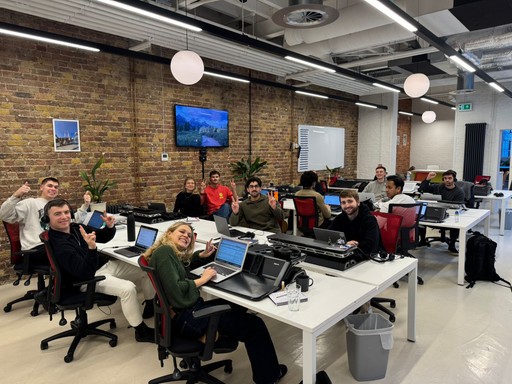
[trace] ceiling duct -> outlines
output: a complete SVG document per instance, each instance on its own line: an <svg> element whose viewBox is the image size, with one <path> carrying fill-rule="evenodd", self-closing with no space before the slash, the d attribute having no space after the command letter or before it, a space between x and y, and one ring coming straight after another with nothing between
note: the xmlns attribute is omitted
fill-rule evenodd
<svg viewBox="0 0 512 384"><path fill-rule="evenodd" d="M289 6L281 9L273 14L272 17L273 22L285 28L313 28L327 25L335 21L339 16L339 12L337 9L323 5L323 0L289 0Z"/></svg>
<svg viewBox="0 0 512 384"><path fill-rule="evenodd" d="M462 95L474 93L475 92L474 85L474 73L460 71L458 74L457 81L457 89L454 91L450 92L450 94L458 95Z"/></svg>

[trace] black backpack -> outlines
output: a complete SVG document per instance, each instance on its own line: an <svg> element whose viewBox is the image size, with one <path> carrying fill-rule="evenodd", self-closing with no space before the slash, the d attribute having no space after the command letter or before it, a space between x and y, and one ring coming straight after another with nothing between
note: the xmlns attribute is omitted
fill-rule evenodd
<svg viewBox="0 0 512 384"><path fill-rule="evenodd" d="M498 244L479 232L474 232L474 235L468 239L466 247L465 274L466 273L465 279L469 284L466 288L472 288L477 280L489 281L494 282L501 281L507 284L512 289L511 283L503 279L496 273L495 266L495 252Z"/></svg>

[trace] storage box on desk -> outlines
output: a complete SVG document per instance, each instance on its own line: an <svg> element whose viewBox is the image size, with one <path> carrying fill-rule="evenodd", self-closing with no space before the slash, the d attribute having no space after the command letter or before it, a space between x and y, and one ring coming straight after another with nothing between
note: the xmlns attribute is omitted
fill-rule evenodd
<svg viewBox="0 0 512 384"><path fill-rule="evenodd" d="M386 374L389 352L393 346L393 339L392 330L395 325L379 314L357 314L346 316L345 321L347 328L347 351L349 367L351 373L356 380L361 381L375 380L384 378Z"/></svg>

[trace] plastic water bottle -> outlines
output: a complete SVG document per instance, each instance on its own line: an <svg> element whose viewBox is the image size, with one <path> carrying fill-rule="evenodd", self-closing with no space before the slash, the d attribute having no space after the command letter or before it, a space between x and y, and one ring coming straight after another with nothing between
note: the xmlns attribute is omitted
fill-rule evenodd
<svg viewBox="0 0 512 384"><path fill-rule="evenodd" d="M410 181L411 179L411 172L409 171L407 171L406 177L406 181Z"/></svg>
<svg viewBox="0 0 512 384"><path fill-rule="evenodd" d="M456 210L455 213L455 222L458 223L460 219L460 214L459 210Z"/></svg>
<svg viewBox="0 0 512 384"><path fill-rule="evenodd" d="M135 220L134 216L133 211L129 211L127 217L127 231L128 241L135 241Z"/></svg>

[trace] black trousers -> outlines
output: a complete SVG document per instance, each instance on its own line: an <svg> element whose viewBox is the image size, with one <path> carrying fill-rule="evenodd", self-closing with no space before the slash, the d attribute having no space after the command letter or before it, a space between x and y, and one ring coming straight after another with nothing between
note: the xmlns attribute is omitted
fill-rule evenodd
<svg viewBox="0 0 512 384"><path fill-rule="evenodd" d="M247 313L245 308L232 304L221 299L204 302L201 298L192 308L186 309L179 312L173 319L174 327L184 336L197 339L206 333L208 319L194 319L192 315L193 311L203 308L221 304L228 304L232 307L231 311L221 315L218 328L219 333L237 340L244 343L251 363L253 381L258 384L265 384L274 383L277 379L280 372L278 360L272 340L267 328L262 319L255 315Z"/></svg>

